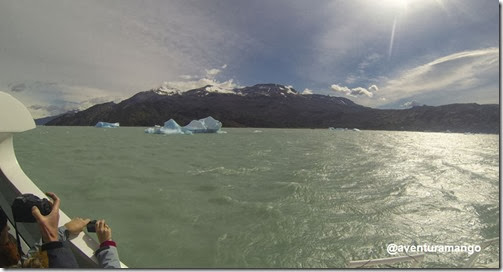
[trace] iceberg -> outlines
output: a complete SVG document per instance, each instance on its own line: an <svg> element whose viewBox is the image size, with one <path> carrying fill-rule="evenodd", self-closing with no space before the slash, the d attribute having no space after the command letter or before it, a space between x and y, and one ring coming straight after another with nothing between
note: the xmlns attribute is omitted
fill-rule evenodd
<svg viewBox="0 0 503 272"><path fill-rule="evenodd" d="M222 123L219 121L210 116L203 119L198 120L206 127L207 133L211 133L216 132L220 130L222 126Z"/></svg>
<svg viewBox="0 0 503 272"><path fill-rule="evenodd" d="M196 120L191 121L188 125L182 128L182 130L189 131L193 133L216 133L221 129L222 125L223 124L219 121L210 116L207 117L202 119Z"/></svg>
<svg viewBox="0 0 503 272"><path fill-rule="evenodd" d="M145 129L145 133L152 134L190 134L184 132L178 123L172 119L171 119L167 121L166 121L162 127L158 125L152 128L149 128Z"/></svg>
<svg viewBox="0 0 503 272"><path fill-rule="evenodd" d="M153 128L149 128L145 129L145 133L152 134L182 134L205 133L219 133L222 126L222 123L210 116L199 120L192 120L187 126L181 127L175 120L171 119L165 122L163 127L157 126Z"/></svg>
<svg viewBox="0 0 503 272"><path fill-rule="evenodd" d="M172 119L170 119L164 123L164 126L159 128L159 133L157 134L184 134L181 127L177 122Z"/></svg>
<svg viewBox="0 0 503 272"><path fill-rule="evenodd" d="M201 121L197 120L192 120L189 124L182 128L186 131L190 131L194 133L203 133L206 131L206 127Z"/></svg>
<svg viewBox="0 0 503 272"><path fill-rule="evenodd" d="M102 121L98 122L95 126L95 127L102 128L115 128L120 127L120 124L117 122L115 123L101 122Z"/></svg>

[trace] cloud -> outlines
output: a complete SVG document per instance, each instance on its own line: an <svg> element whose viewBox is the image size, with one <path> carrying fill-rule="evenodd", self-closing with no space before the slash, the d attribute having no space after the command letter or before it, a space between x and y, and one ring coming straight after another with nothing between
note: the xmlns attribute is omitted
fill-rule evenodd
<svg viewBox="0 0 503 272"><path fill-rule="evenodd" d="M197 88L206 85L221 85L228 89L234 87L237 81L250 85L262 82L293 84L301 89L312 88L317 93L336 93L327 88L334 82L348 86L371 86L351 89L342 92L367 106L382 105L382 95L386 95L389 103L415 99L431 104L421 98L409 98L422 92L461 91L464 101L494 101L494 79L490 78L497 70L497 53L489 56L483 51L478 55L466 50L492 46L497 48L498 12L489 1L467 1L425 0L411 8L402 17L398 8L391 8L388 4L397 1L346 1L318 0L315 5L306 0L246 1L212 0L204 1L136 1L132 0L110 1L53 1L11 1L2 3L0 10L0 25L2 38L0 49L0 87L30 101L29 105L43 105L47 103L58 103L57 99L80 102L88 99L92 96L125 98L166 81L183 89ZM58 83L56 90L44 92L46 96L57 95L49 99L37 93L31 98L21 93L34 93L30 86L24 86L26 79ZM398 20L392 58L386 58L394 19ZM222 79L223 70L232 67L232 80ZM430 63L430 68L419 69L416 65ZM455 9L461 5L466 7L466 13ZM79 92L72 97L67 90ZM441 10L437 4L441 2L446 5ZM483 70L491 60L490 70ZM377 80L384 75L390 80ZM90 89L90 94L80 93Z"/></svg>
<svg viewBox="0 0 503 272"><path fill-rule="evenodd" d="M223 6L211 1L151 1L147 4L132 0L84 3L55 0L47 3L30 3L18 1L3 5L0 9L0 26L10 26L2 29L2 43L0 47L0 82L24 82L28 78L33 80L50 81L79 86L93 85L100 89L123 92L128 96L165 80L176 80L179 75L192 75L200 72L201 67L219 67L208 72L216 77L220 70L227 68L227 63L234 65L244 57L254 54L250 48L257 48L256 38L242 29L235 29L233 22L229 23L226 8L240 7L240 3ZM21 84L11 91L19 91L23 89ZM15 18L25 18L22 22ZM0 86L7 89L5 84Z"/></svg>
<svg viewBox="0 0 503 272"><path fill-rule="evenodd" d="M206 70L206 76L209 78L213 78L221 72L221 70L219 69L209 69L211 70Z"/></svg>
<svg viewBox="0 0 503 272"><path fill-rule="evenodd" d="M304 95L308 95L313 94L313 91L307 88L301 93Z"/></svg>
<svg viewBox="0 0 503 272"><path fill-rule="evenodd" d="M350 89L350 88L344 86L340 86L336 84L332 84L334 85L331 85L331 89L336 92L340 92L345 94L348 96L356 97L363 96L372 97L374 96L373 92L377 91L378 89L376 85L373 85L368 88L370 89L361 88L363 87L358 87Z"/></svg>
<svg viewBox="0 0 503 272"><path fill-rule="evenodd" d="M363 61L358 64L358 68L361 73L363 73L366 68L370 66L375 64L380 61L382 57L381 55L374 52L367 56Z"/></svg>
<svg viewBox="0 0 503 272"><path fill-rule="evenodd" d="M414 100L414 101L405 102L405 103L399 106L402 108L410 108L419 106L423 106L425 104L422 104Z"/></svg>
<svg viewBox="0 0 503 272"><path fill-rule="evenodd" d="M71 104L57 105L40 105L36 104L34 105L28 106L28 108L34 118L38 118L39 117L35 117L34 113L40 113L44 114L41 116L54 116L58 115L72 111L78 110L79 107Z"/></svg>
<svg viewBox="0 0 503 272"><path fill-rule="evenodd" d="M200 88L209 85L220 88L226 90L231 90L240 86L235 83L233 79L221 82L211 78L202 78L198 80L178 81L170 81L163 83L163 86L167 88L172 88L177 89L183 92L194 89Z"/></svg>
<svg viewBox="0 0 503 272"><path fill-rule="evenodd" d="M351 74L347 76L345 80L345 83L348 84L352 84L356 82L358 78L358 77L352 74Z"/></svg>
<svg viewBox="0 0 503 272"><path fill-rule="evenodd" d="M60 84L55 82L33 81L27 81L23 82L15 82L8 85L13 95L25 105L27 105L31 113L34 118L56 115L74 110L84 110L94 105L111 101L116 102L129 98L132 94L79 85ZM204 69L205 73L203 76L191 75L182 75L178 77L184 80L165 81L161 86L178 89L182 92L211 85L218 89L225 90L231 90L240 86L231 79L222 81L215 78L228 66L224 65L219 69Z"/></svg>
<svg viewBox="0 0 503 272"><path fill-rule="evenodd" d="M168 81L164 82L161 86L165 88L173 88L179 90L183 92L203 87L209 85L213 86L220 89L227 90L231 90L240 86L231 79L224 81L218 81L215 77L223 71L220 69L213 68L211 69L205 69L205 76L191 76L185 75L180 77L186 80L178 81ZM228 66L224 65L220 68L224 69Z"/></svg>
<svg viewBox="0 0 503 272"><path fill-rule="evenodd" d="M9 86L23 86L23 91L15 91L11 94L26 105L34 118L56 115L73 110L84 110L96 104L113 101L117 102L125 98L120 92L114 92L107 90L84 86L63 84L58 84L53 82L33 81L27 81L25 82L18 82L9 84Z"/></svg>
<svg viewBox="0 0 503 272"><path fill-rule="evenodd" d="M460 101L480 103L498 103L499 77L499 48L486 48L483 49L459 52L439 58L425 64L410 69L406 69L402 72L380 84L382 86L380 91L385 94L390 99L392 99L391 103L405 99L411 100L420 98L429 105L436 105L453 103L456 101ZM430 99L428 101L424 100L426 98ZM379 103L375 105L383 105Z"/></svg>
<svg viewBox="0 0 503 272"><path fill-rule="evenodd" d="M20 84L16 84L12 86L9 85L10 89L10 91L15 92L20 92L25 90L26 89L26 85L23 83L18 83Z"/></svg>
<svg viewBox="0 0 503 272"><path fill-rule="evenodd" d="M371 85L368 90L371 92L377 92L379 90L377 86L375 85Z"/></svg>
<svg viewBox="0 0 503 272"><path fill-rule="evenodd" d="M351 89L351 91L350 95L357 97L358 96L365 95L369 97L373 97L373 93L364 88L360 87L356 87L358 88Z"/></svg>
<svg viewBox="0 0 503 272"><path fill-rule="evenodd" d="M197 78L197 76L191 75L180 75L179 77L185 80L189 80Z"/></svg>

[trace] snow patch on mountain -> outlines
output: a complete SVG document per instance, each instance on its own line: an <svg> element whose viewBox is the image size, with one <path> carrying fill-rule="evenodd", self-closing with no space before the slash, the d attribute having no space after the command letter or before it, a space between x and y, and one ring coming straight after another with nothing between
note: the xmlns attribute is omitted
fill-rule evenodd
<svg viewBox="0 0 503 272"><path fill-rule="evenodd" d="M159 88L152 90L159 95L167 95L169 96L182 93L179 89L171 87L168 82L163 82Z"/></svg>

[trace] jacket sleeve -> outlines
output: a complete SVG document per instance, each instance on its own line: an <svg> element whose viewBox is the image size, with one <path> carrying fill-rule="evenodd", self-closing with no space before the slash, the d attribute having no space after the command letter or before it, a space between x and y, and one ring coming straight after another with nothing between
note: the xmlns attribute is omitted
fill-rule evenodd
<svg viewBox="0 0 503 272"><path fill-rule="evenodd" d="M99 262L100 267L103 268L121 268L118 252L115 242L109 241L108 241L101 244L99 249L95 252L95 256L96 256Z"/></svg>
<svg viewBox="0 0 503 272"><path fill-rule="evenodd" d="M42 245L41 250L46 250L49 262L49 268L77 268L79 267L71 249L63 244L67 242L56 241L52 242L46 243Z"/></svg>
<svg viewBox="0 0 503 272"><path fill-rule="evenodd" d="M58 240L62 242L68 240L69 236L69 232L65 226L62 226L58 228Z"/></svg>

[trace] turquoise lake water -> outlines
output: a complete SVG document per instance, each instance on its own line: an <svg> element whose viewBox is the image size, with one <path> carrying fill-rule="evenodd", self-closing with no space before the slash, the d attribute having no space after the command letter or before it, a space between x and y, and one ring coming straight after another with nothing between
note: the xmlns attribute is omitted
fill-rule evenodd
<svg viewBox="0 0 503 272"><path fill-rule="evenodd" d="M321 129L265 129L225 128L226 134L168 135L150 135L143 132L144 128L101 129L90 127L39 127L13 137L19 163L28 176L44 191L54 191L62 200L62 209L71 217L105 218L110 225L123 262L130 267L149 268L342 268L351 260L390 257L386 250L387 244L476 245L485 240L499 236L499 136L440 133L369 131L332 131ZM465 253L428 253L420 267L462 267L470 255ZM484 250L477 260L478 265L498 261L500 248L497 244Z"/></svg>

